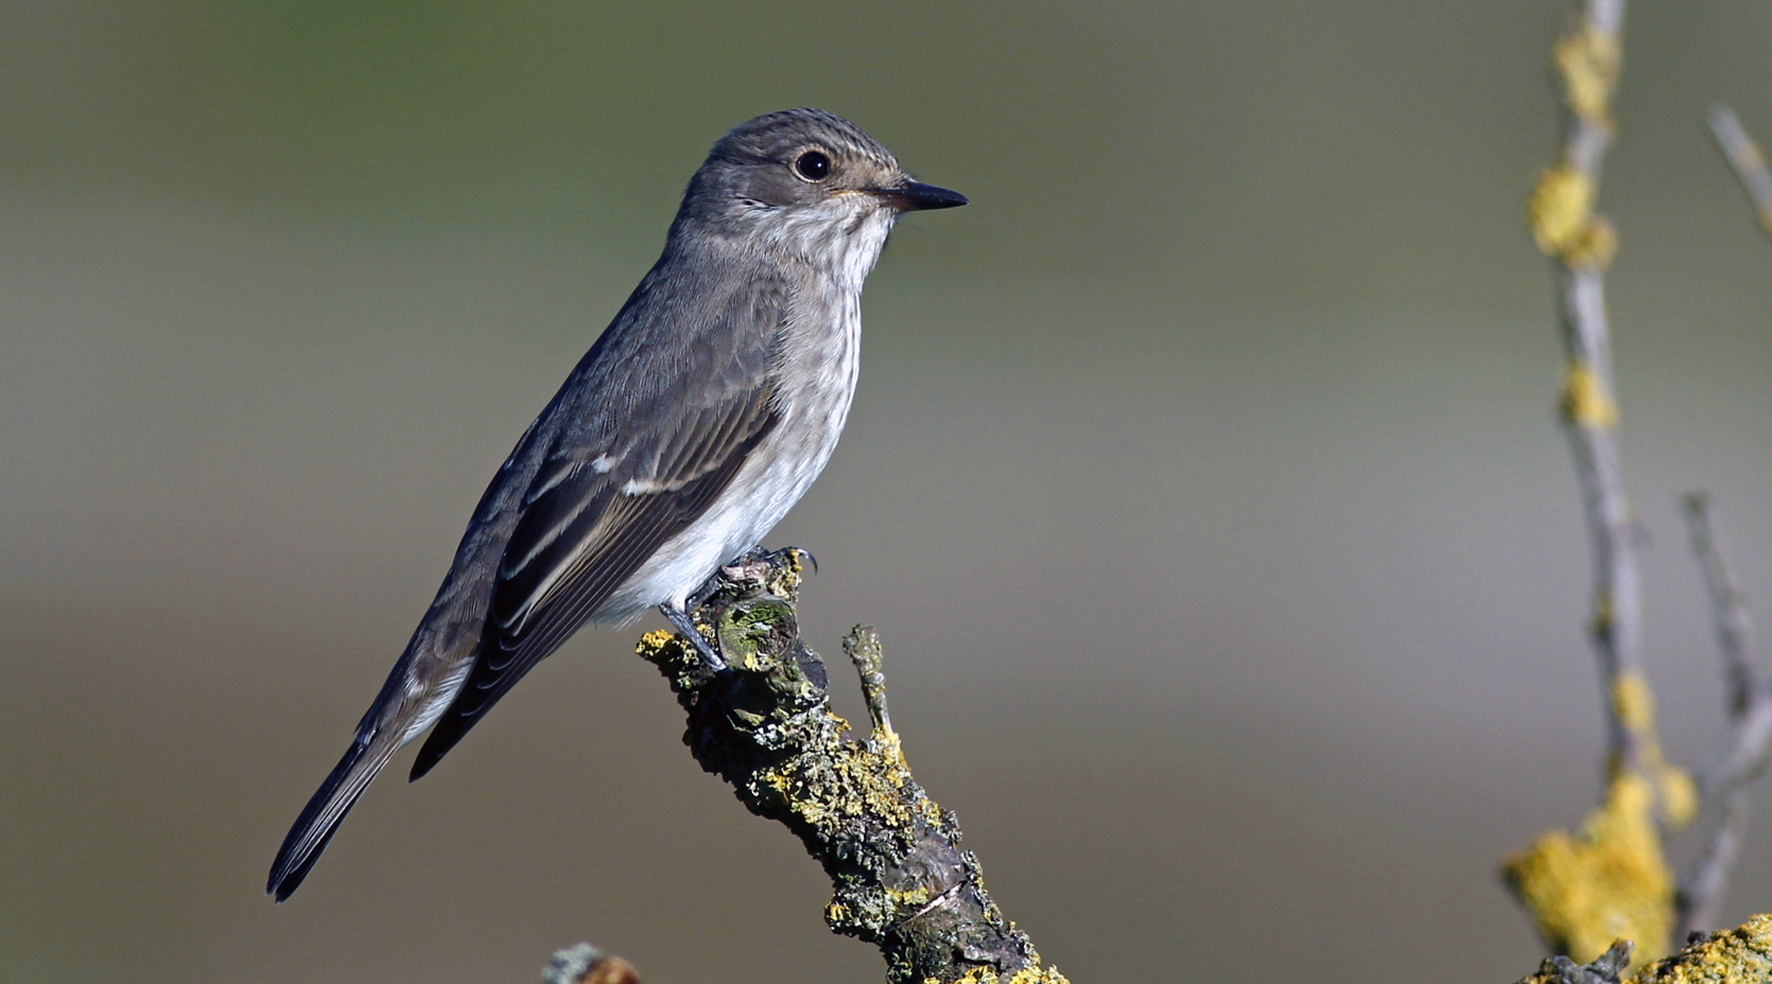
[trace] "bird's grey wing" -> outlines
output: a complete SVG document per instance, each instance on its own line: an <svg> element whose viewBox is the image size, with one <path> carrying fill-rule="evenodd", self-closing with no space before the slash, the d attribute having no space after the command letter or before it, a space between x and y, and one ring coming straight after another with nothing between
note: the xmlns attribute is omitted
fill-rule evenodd
<svg viewBox="0 0 1772 984"><path fill-rule="evenodd" d="M623 437L614 450L593 456L585 447L562 449L539 468L498 568L482 641L468 677L430 734L413 764L412 779L424 775L519 679L581 627L662 544L701 516L776 423L774 391L766 373L755 373L747 386L727 393L715 403L658 413Z"/></svg>
<svg viewBox="0 0 1772 984"><path fill-rule="evenodd" d="M267 886L282 901L300 884L358 796L396 751L447 702L413 773L422 774L526 671L560 644L660 543L706 508L774 423L769 373L788 289L780 277L752 267L742 276L708 278L676 262L668 250L523 437L480 501L440 592L359 727L356 739L285 837ZM504 612L507 625L488 611Z"/></svg>

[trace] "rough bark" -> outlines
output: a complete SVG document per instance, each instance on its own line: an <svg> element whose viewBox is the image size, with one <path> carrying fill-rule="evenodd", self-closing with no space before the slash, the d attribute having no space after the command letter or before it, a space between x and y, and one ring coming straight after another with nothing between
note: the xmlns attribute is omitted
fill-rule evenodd
<svg viewBox="0 0 1772 984"><path fill-rule="evenodd" d="M871 629L857 626L843 645L861 676L873 721L869 736L858 738L830 708L824 662L800 639L795 612L803 552L791 549L752 556L719 572L690 611L696 626L728 665L713 673L684 637L663 631L646 634L637 650L664 673L689 718L684 740L703 768L727 781L750 811L788 826L829 875L836 891L824 914L832 930L878 946L893 984L1012 982L1016 984L1060 984L1065 980L1053 968L1044 968L1029 938L1004 916L985 890L976 856L960 847L961 831L953 814L940 809L914 779L886 711L879 641Z"/></svg>

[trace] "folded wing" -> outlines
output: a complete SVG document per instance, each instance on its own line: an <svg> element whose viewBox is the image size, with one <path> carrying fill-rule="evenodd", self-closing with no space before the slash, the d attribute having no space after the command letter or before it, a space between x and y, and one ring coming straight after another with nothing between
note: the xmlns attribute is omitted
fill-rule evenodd
<svg viewBox="0 0 1772 984"><path fill-rule="evenodd" d="M702 515L776 423L772 389L765 378L713 405L686 408L637 430L611 452L575 447L548 458L533 480L527 502L499 565L482 641L469 676L427 738L411 769L414 780L429 771L517 681L581 627L658 549Z"/></svg>

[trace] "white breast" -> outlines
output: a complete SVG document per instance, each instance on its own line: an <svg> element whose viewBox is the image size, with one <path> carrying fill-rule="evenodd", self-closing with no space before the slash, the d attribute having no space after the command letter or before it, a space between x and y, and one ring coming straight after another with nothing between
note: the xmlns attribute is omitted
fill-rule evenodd
<svg viewBox="0 0 1772 984"><path fill-rule="evenodd" d="M806 492L828 462L844 426L855 391L859 370L861 284L881 250L893 217L884 213L841 235L826 256L834 262L810 278L804 294L793 299L778 373L778 423L704 514L665 544L595 614L598 621L629 619L663 602L678 606L720 566L758 544Z"/></svg>

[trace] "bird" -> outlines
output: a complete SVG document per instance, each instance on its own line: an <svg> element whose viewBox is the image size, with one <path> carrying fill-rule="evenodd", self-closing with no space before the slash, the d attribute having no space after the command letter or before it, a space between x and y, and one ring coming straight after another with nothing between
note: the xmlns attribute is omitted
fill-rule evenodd
<svg viewBox="0 0 1772 984"><path fill-rule="evenodd" d="M659 258L523 435L478 502L438 591L355 732L354 740L289 830L270 871L266 891L282 903L299 887L362 793L398 750L428 731L409 778L422 778L521 678L587 623L623 623L656 607L716 671L722 664L685 613L693 592L722 566L752 550L806 492L833 454L857 384L862 288L900 214L966 205L966 196L911 178L892 153L848 119L803 107L756 117L725 133L689 181Z"/></svg>

